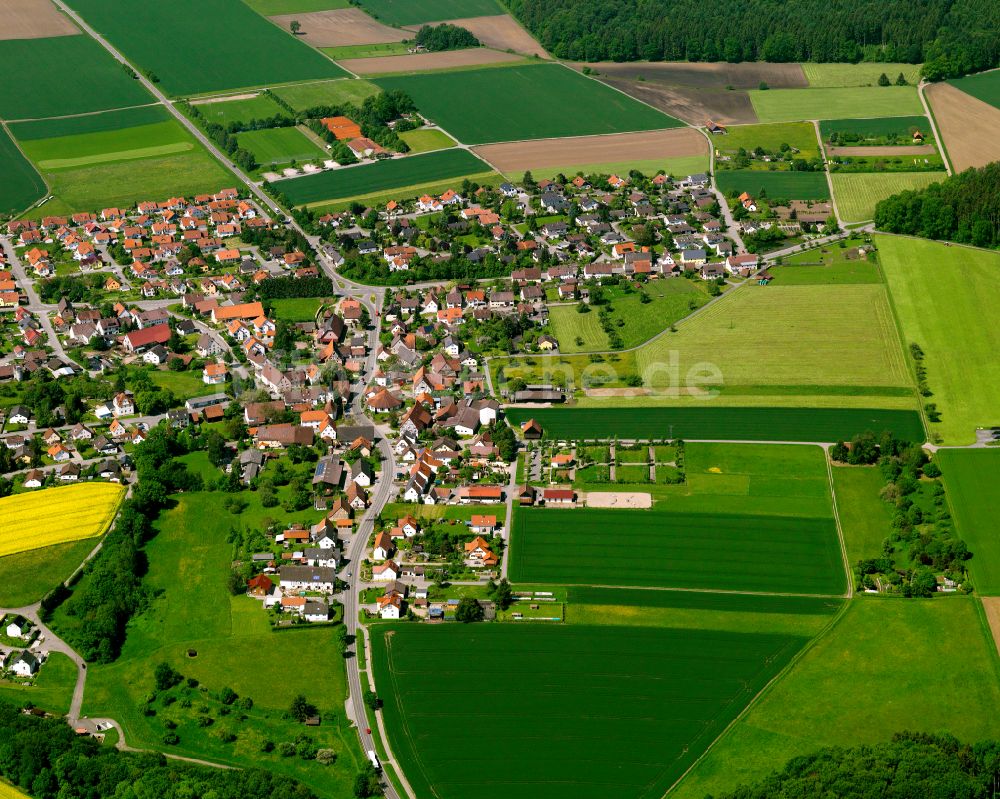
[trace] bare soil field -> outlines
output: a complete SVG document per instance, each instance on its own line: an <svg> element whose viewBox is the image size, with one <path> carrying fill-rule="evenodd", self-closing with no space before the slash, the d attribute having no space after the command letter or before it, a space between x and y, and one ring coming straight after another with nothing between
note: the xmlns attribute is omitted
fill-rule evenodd
<svg viewBox="0 0 1000 799"><path fill-rule="evenodd" d="M384 25L357 8L348 8L325 11L274 16L269 19L287 31L292 20L298 20L302 27L299 37L314 47L334 47L352 45L377 44L402 41L410 37L408 32Z"/></svg>
<svg viewBox="0 0 1000 799"><path fill-rule="evenodd" d="M901 145L893 146L826 146L827 155L835 156L892 156L925 155L938 154L935 145Z"/></svg>
<svg viewBox="0 0 1000 799"><path fill-rule="evenodd" d="M936 83L927 87L925 91L946 148L953 171L958 172L970 167L978 167L1000 159L1000 138L995 134L1000 126L1000 110L963 92L948 83Z"/></svg>
<svg viewBox="0 0 1000 799"><path fill-rule="evenodd" d="M746 91L729 91L722 89L701 89L689 87L670 86L647 81L641 82L629 79L614 79L601 76L599 80L672 116L694 125L703 126L708 119L724 125L758 123L758 118Z"/></svg>
<svg viewBox="0 0 1000 799"><path fill-rule="evenodd" d="M80 34L79 29L48 0L0 0L0 40L45 38Z"/></svg>
<svg viewBox="0 0 1000 799"><path fill-rule="evenodd" d="M595 508L636 509L647 509L652 507L652 499L650 493L640 492L587 492L585 499L586 507Z"/></svg>
<svg viewBox="0 0 1000 799"><path fill-rule="evenodd" d="M457 19L435 24L450 24L462 27L473 33L485 46L499 50L510 50L527 55L537 55L543 58L549 57L540 44L515 20L507 14L503 15ZM409 26L409 30L418 31L420 26Z"/></svg>
<svg viewBox="0 0 1000 799"><path fill-rule="evenodd" d="M474 148L474 152L505 174L555 167L567 167L576 164L593 164L705 155L709 153L709 143L702 134L691 128L678 128L670 130L539 140L488 145Z"/></svg>
<svg viewBox="0 0 1000 799"><path fill-rule="evenodd" d="M639 80L674 86L704 89L716 88L726 90L727 85L737 89L757 89L763 80L772 88L804 88L809 85L800 64L751 62L735 63L639 62L620 63L612 62L598 62L586 65L600 74L604 78ZM585 64L573 64L580 70Z"/></svg>
<svg viewBox="0 0 1000 799"><path fill-rule="evenodd" d="M982 601L996 647L1000 653L1000 597L982 597Z"/></svg>
<svg viewBox="0 0 1000 799"><path fill-rule="evenodd" d="M520 55L483 48L393 56L384 56L342 60L338 62L345 68L357 74L369 75L425 71L463 67L472 67L506 62L523 60Z"/></svg>
<svg viewBox="0 0 1000 799"><path fill-rule="evenodd" d="M250 92L240 94L226 95L196 99L189 101L191 105L213 104L222 102L248 100L253 99L259 96L257 92Z"/></svg>

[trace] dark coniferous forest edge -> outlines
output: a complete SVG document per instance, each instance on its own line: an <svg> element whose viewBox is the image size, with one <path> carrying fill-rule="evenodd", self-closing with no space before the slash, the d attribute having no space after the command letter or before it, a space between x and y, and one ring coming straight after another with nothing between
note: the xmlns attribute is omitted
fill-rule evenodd
<svg viewBox="0 0 1000 799"><path fill-rule="evenodd" d="M797 0L793 3L780 0L536 0L506 0L510 9L551 54L561 58L580 61L693 61L850 62L867 61L925 63L925 77L937 80L991 68L1000 64L1000 3L992 0Z"/></svg>

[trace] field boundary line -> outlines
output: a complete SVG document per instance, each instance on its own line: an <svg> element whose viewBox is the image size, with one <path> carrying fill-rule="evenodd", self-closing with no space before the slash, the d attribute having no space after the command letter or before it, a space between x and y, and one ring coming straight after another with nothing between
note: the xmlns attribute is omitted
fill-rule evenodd
<svg viewBox="0 0 1000 799"><path fill-rule="evenodd" d="M845 615L853 600L849 600L839 597L842 601L842 605L823 629L804 645L779 672L765 685L761 689L744 708L719 734L708 746L705 750L668 788L662 796L665 797L688 777L692 772L714 749L717 744L740 722L752 711L765 695L770 693L778 681L783 679L816 644L826 636L841 619Z"/></svg>
<svg viewBox="0 0 1000 799"><path fill-rule="evenodd" d="M841 600L845 599L845 594L822 594L787 592L767 592L727 589L656 586L623 585L607 584L581 583L561 583L545 581L542 585L566 588L591 588L621 590L638 590L654 592L667 592L717 594L747 596L761 596L786 598L821 599L834 599ZM535 585L537 581L526 580L521 580L517 582L525 582Z"/></svg>
<svg viewBox="0 0 1000 799"><path fill-rule="evenodd" d="M846 599L853 598L854 590L852 577L841 520L839 512L829 449L824 446L824 458L831 495L831 500L841 553L843 567L845 572L846 584Z"/></svg>
<svg viewBox="0 0 1000 799"><path fill-rule="evenodd" d="M164 105L160 101L149 102L151 103L104 109L101 110L54 116L16 119L7 119L3 121L10 124L17 124L33 122L39 122L62 119L68 119L101 115L103 114Z"/></svg>

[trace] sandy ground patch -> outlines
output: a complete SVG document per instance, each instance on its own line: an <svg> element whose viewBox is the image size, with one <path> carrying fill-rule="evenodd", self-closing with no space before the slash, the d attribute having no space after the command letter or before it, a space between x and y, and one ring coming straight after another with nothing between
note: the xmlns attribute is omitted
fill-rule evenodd
<svg viewBox="0 0 1000 799"><path fill-rule="evenodd" d="M447 23L465 28L475 35L485 46L499 50L509 50L528 55L537 55L543 58L549 57L543 48L517 21L507 14L492 16L448 20ZM421 26L407 26L415 32Z"/></svg>
<svg viewBox="0 0 1000 799"><path fill-rule="evenodd" d="M240 94L228 95L198 99L190 101L191 105L212 104L230 101L236 101L253 99L260 95L254 92Z"/></svg>
<svg viewBox="0 0 1000 799"><path fill-rule="evenodd" d="M640 492L587 492L585 499L586 507L597 508L628 509L647 509L652 507L652 499L650 493Z"/></svg>
<svg viewBox="0 0 1000 799"><path fill-rule="evenodd" d="M678 128L669 130L619 134L505 143L477 147L473 150L503 173L555 167L569 167L575 164L593 164L705 155L709 155L709 144L702 134L692 128Z"/></svg>
<svg viewBox="0 0 1000 799"><path fill-rule="evenodd" d="M81 34L75 25L48 0L0 0L0 40L28 39L74 35Z"/></svg>
<svg viewBox="0 0 1000 799"><path fill-rule="evenodd" d="M970 167L978 167L1000 159L1000 138L996 133L1000 126L1000 110L946 83L935 83L926 88L925 93L933 111L936 123L943 139L953 170L959 172Z"/></svg>
<svg viewBox="0 0 1000 799"><path fill-rule="evenodd" d="M288 31L291 21L298 20L302 26L299 37L315 47L331 47L396 42L411 38L409 32L384 25L357 8L350 8L300 14L289 14L270 17L271 21Z"/></svg>
<svg viewBox="0 0 1000 799"><path fill-rule="evenodd" d="M371 75L393 73L422 71L484 65L523 60L520 55L501 52L485 48L472 49L407 55L372 57L337 61L341 66L357 74Z"/></svg>
<svg viewBox="0 0 1000 799"><path fill-rule="evenodd" d="M888 156L929 155L936 154L938 149L933 145L901 145L897 146L826 146L828 155L847 156Z"/></svg>
<svg viewBox="0 0 1000 799"><path fill-rule="evenodd" d="M1000 653L1000 597L981 597L995 644Z"/></svg>

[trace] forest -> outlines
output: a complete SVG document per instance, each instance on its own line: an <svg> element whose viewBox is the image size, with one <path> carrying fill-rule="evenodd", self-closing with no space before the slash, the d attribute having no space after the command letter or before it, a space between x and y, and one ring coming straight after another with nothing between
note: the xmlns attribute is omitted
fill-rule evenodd
<svg viewBox="0 0 1000 799"><path fill-rule="evenodd" d="M993 0L922 0L915 2L872 0L801 0L793 4L779 0L555 0L509 0L509 8L549 51L561 58L580 61L685 61L857 62L862 61L926 63L925 72L936 80L996 66L1000 57L1000 5Z"/></svg>
<svg viewBox="0 0 1000 799"><path fill-rule="evenodd" d="M753 785L740 787L731 792L719 795L718 799L812 799L816 797L881 797L885 799L909 799L913 797L932 797L936 799L983 799L994 796L996 783L1000 775L1000 742L988 741L968 745L948 736L936 736L902 732L888 742L847 749L827 748L813 754L792 759L782 770Z"/></svg>
<svg viewBox="0 0 1000 799"><path fill-rule="evenodd" d="M920 190L902 192L879 202L876 206L874 217L876 227L887 232L913 235L934 239L942 239L983 247L1000 247L1000 163L995 162L979 169L970 169Z"/></svg>

